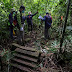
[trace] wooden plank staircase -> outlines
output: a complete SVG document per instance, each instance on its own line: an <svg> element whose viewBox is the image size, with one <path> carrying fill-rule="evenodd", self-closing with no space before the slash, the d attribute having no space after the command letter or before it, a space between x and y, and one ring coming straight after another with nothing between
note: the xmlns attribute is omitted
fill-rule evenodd
<svg viewBox="0 0 72 72"><path fill-rule="evenodd" d="M20 70L24 72L37 72L36 69L38 63L39 51L38 53L35 49L28 47L24 47L14 43L12 45L13 47L11 48L15 48L15 50L13 49L15 51L14 56L11 60L11 67L13 67Z"/></svg>

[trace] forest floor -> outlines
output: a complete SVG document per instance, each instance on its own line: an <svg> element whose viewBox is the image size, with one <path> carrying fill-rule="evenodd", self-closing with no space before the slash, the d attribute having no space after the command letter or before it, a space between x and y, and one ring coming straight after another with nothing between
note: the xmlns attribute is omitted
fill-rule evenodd
<svg viewBox="0 0 72 72"><path fill-rule="evenodd" d="M63 71L68 72L69 68L67 65L67 64L64 63L65 64L61 64L64 62L62 60L62 63L60 64L58 64L56 59L55 56L55 52L58 52L59 50L59 44L60 46L59 42L58 44L54 46L50 46L54 44L52 43L57 39L53 36L51 36L51 39L45 39L44 36L44 31L38 30L33 30L33 31L28 33L28 34L25 35L25 40L26 44L25 45L26 47L30 47L35 48L41 52L40 63L37 69L37 71L42 72L65 72Z"/></svg>
<svg viewBox="0 0 72 72"><path fill-rule="evenodd" d="M41 52L40 62L38 66L37 71L42 72L69 72L69 66L67 64L63 63L63 61L58 64L58 62L56 58L55 57L55 52L58 52L59 51L59 47L60 43L56 43L58 44L54 46L54 43L56 40L55 36L54 38L55 35L52 36L51 34L51 39L49 40L50 39L45 39L44 36L44 31L38 30L33 30L31 33L31 31L25 34L25 47L30 47L35 48Z"/></svg>

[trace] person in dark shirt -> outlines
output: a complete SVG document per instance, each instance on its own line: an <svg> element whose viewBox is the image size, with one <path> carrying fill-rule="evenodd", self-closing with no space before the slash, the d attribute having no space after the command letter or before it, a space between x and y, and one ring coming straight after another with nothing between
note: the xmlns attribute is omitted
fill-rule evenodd
<svg viewBox="0 0 72 72"><path fill-rule="evenodd" d="M33 29L32 17L36 15L38 12L38 10L36 13L32 15L30 11L29 14L27 17L28 29L28 31L32 31Z"/></svg>
<svg viewBox="0 0 72 72"><path fill-rule="evenodd" d="M51 26L52 21L51 17L50 17L48 12L47 11L46 16L43 16L45 17L41 20L45 21L45 37L46 39L50 38L49 34L49 30Z"/></svg>
<svg viewBox="0 0 72 72"><path fill-rule="evenodd" d="M10 35L13 40L13 22L14 18L13 20L13 15L15 12L15 11L12 7L11 12L9 15L9 19L10 27L9 25L10 31Z"/></svg>

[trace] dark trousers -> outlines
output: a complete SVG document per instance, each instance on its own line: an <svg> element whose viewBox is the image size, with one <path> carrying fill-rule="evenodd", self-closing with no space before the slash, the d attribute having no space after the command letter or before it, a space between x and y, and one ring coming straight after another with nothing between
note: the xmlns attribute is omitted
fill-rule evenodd
<svg viewBox="0 0 72 72"><path fill-rule="evenodd" d="M13 30L14 29L10 28L10 36L12 40L13 38Z"/></svg>
<svg viewBox="0 0 72 72"><path fill-rule="evenodd" d="M33 29L33 25L32 24L28 24L28 31L32 31Z"/></svg>
<svg viewBox="0 0 72 72"><path fill-rule="evenodd" d="M49 33L49 29L51 28L45 28L45 30L44 34L46 39L49 39L50 38Z"/></svg>

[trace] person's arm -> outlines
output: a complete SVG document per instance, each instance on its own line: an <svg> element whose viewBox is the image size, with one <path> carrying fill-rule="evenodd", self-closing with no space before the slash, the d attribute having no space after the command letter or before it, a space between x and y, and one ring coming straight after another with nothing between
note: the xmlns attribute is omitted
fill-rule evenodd
<svg viewBox="0 0 72 72"><path fill-rule="evenodd" d="M45 21L46 19L45 15L44 18L41 20Z"/></svg>
<svg viewBox="0 0 72 72"><path fill-rule="evenodd" d="M25 21L27 18L27 16L25 16Z"/></svg>
<svg viewBox="0 0 72 72"><path fill-rule="evenodd" d="M39 12L36 12L36 13L31 16L33 17L34 16Z"/></svg>

